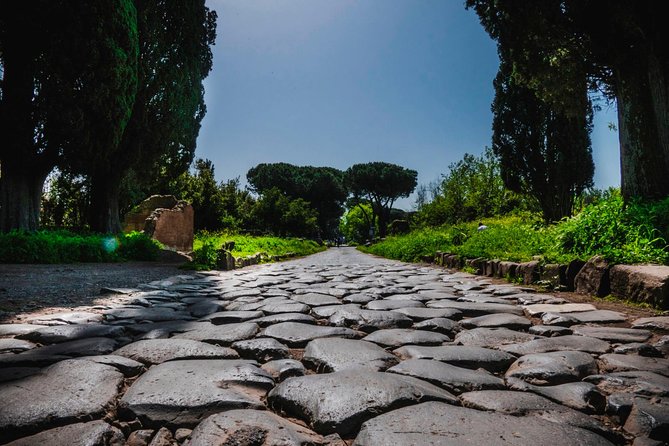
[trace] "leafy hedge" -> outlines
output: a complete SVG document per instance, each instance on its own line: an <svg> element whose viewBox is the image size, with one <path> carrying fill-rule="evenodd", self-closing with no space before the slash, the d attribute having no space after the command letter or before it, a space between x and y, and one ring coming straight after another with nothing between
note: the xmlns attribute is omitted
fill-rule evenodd
<svg viewBox="0 0 669 446"><path fill-rule="evenodd" d="M159 254L160 244L139 232L134 232L118 236L95 234L78 234L68 231L39 231L35 232L15 231L0 234L0 263L52 263L101 262L116 262L126 260L155 260Z"/></svg>

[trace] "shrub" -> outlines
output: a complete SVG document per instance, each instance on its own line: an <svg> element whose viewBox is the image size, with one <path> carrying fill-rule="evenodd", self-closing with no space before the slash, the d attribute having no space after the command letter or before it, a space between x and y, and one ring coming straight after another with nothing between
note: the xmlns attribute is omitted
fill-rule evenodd
<svg viewBox="0 0 669 446"><path fill-rule="evenodd" d="M157 259L162 246L159 242L150 238L141 232L135 231L122 235L118 247L118 254L123 258L129 260L134 260L151 261ZM107 241L107 249L111 248L112 241Z"/></svg>

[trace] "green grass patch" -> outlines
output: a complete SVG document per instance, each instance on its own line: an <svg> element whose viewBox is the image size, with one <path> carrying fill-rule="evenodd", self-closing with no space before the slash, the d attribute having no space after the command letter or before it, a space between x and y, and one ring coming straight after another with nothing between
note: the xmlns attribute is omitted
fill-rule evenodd
<svg viewBox="0 0 669 446"><path fill-rule="evenodd" d="M300 238L284 238L269 236L253 236L230 233L212 232L203 231L197 234L194 241L194 260L191 266L196 269L211 269L216 268L217 252L225 242L234 242L234 248L231 252L233 256L237 258L262 253L265 260L272 256L284 256L290 254L298 256L304 256L325 250L327 248L314 241Z"/></svg>
<svg viewBox="0 0 669 446"><path fill-rule="evenodd" d="M61 230L57 231L39 231L35 232L15 231L0 234L0 263L44 263L48 264L90 262L117 262L127 260L155 260L160 250L160 244L139 232L135 232L118 236L98 234L80 234L69 231Z"/></svg>

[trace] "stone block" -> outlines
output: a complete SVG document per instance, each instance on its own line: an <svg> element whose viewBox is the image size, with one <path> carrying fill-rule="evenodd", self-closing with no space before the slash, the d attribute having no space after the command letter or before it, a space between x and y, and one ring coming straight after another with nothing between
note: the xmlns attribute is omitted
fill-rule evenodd
<svg viewBox="0 0 669 446"><path fill-rule="evenodd" d="M552 289L556 289L561 285L566 285L566 275L567 265L551 264L546 264L542 269L539 276L540 281L544 282L549 285Z"/></svg>
<svg viewBox="0 0 669 446"><path fill-rule="evenodd" d="M657 308L664 309L669 309L669 266L655 265L616 265L611 268L610 273L610 282L611 294L617 297L650 304Z"/></svg>
<svg viewBox="0 0 669 446"><path fill-rule="evenodd" d="M497 277L512 277L516 276L519 265L518 263L506 261L501 261L498 266L497 273Z"/></svg>
<svg viewBox="0 0 669 446"><path fill-rule="evenodd" d="M567 291L575 291L575 280L576 276L584 266L586 262L579 259L574 259L567 265L566 276L566 283Z"/></svg>
<svg viewBox="0 0 669 446"><path fill-rule="evenodd" d="M538 261L532 261L519 264L516 271L516 275L523 278L523 284L531 284L539 280L540 265Z"/></svg>
<svg viewBox="0 0 669 446"><path fill-rule="evenodd" d="M155 209L161 208L166 209L170 209L177 205L178 201L177 198L172 195L153 195L143 201L133 209L127 213L124 219L123 230L125 232L138 231L143 231L145 227L145 222Z"/></svg>
<svg viewBox="0 0 669 446"><path fill-rule="evenodd" d="M163 196L154 194L126 215L124 223L124 231L128 232L133 230L142 231L148 236L175 250L187 252L192 250L194 234L194 212L192 206L184 201L180 201L170 195Z"/></svg>
<svg viewBox="0 0 669 446"><path fill-rule="evenodd" d="M585 263L575 278L575 289L577 293L595 295L599 297L607 296L610 292L610 279L609 274L610 266L608 261L599 256L594 256Z"/></svg>

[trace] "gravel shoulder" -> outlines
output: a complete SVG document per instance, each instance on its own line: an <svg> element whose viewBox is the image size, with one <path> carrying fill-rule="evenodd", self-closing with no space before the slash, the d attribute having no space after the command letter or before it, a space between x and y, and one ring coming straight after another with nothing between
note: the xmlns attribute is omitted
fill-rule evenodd
<svg viewBox="0 0 669 446"><path fill-rule="evenodd" d="M56 307L67 308L97 303L96 299L100 299L100 292L103 287L132 288L142 284L176 275L189 273L178 268L179 264L154 262L127 262L123 263L93 263L71 264L0 264L0 321L11 319L18 313L31 312L49 312L48 309Z"/></svg>

